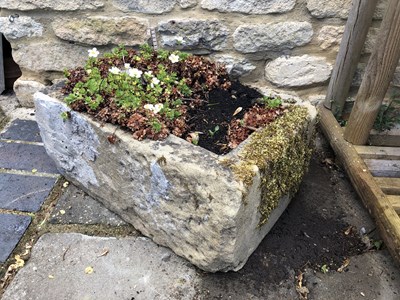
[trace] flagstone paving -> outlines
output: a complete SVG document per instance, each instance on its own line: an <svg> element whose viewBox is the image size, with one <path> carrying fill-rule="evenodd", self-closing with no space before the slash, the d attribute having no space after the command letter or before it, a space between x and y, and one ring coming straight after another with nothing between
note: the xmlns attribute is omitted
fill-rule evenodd
<svg viewBox="0 0 400 300"><path fill-rule="evenodd" d="M38 211L48 196L56 182L59 175L54 163L47 155L41 141L39 133L39 129L36 122L31 120L25 120L15 119L0 135L0 243L0 262L6 261L30 224L31 220L31 216L20 214L20 212L29 212L34 213Z"/></svg>

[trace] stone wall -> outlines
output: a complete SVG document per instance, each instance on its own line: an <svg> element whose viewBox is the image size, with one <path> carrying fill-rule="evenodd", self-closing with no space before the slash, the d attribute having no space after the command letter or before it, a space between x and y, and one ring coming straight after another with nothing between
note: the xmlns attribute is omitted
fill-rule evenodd
<svg viewBox="0 0 400 300"><path fill-rule="evenodd" d="M26 106L32 105L31 96L32 92L62 76L63 69L81 65L87 57L87 50L95 46L102 52L106 51L119 44L136 47L143 42L151 41L151 31L155 32L159 48L178 49L208 56L226 63L231 75L245 82L295 94L307 99L323 98L330 76L350 6L352 0L151 0L4 0L0 0L0 30L13 47L13 56L24 74L15 84L14 88L21 103ZM362 62L366 62L372 47L387 0L380 1L364 52ZM359 86L363 63L353 83ZM400 68L394 83L400 86ZM9 17L15 14L19 17Z"/></svg>

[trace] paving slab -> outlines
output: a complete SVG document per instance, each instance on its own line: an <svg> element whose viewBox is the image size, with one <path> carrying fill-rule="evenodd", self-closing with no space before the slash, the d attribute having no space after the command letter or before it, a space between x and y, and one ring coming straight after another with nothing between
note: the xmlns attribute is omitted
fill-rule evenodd
<svg viewBox="0 0 400 300"><path fill-rule="evenodd" d="M14 174L0 173L0 208L4 209L24 211L27 212L37 212L49 194L56 181L56 178L41 177L35 176L18 175Z"/></svg>
<svg viewBox="0 0 400 300"><path fill-rule="evenodd" d="M30 142L41 142L42 140L40 136L40 131L36 121L30 120L25 120L17 119L13 120L3 133L0 134L0 139L17 140L25 141Z"/></svg>
<svg viewBox="0 0 400 300"><path fill-rule="evenodd" d="M98 224L115 226L128 225L120 217L110 211L97 201L75 186L70 184L58 201L53 214L49 222L53 224L82 224L89 225Z"/></svg>
<svg viewBox="0 0 400 300"><path fill-rule="evenodd" d="M310 289L310 299L322 299L326 300L349 299L358 299L362 300L369 299L394 300L400 299L400 287L399 283L400 275L400 269L395 267L392 263L388 253L385 251L376 251L353 257L350 259L350 263L343 273L333 272L327 274L315 273L309 268L305 274L305 279Z"/></svg>
<svg viewBox="0 0 400 300"><path fill-rule="evenodd" d="M21 238L28 227L31 221L31 217L22 215L4 214L0 213L0 263L5 262Z"/></svg>
<svg viewBox="0 0 400 300"><path fill-rule="evenodd" d="M72 233L68 234L47 234L41 237L33 249L31 258L24 268L20 270L3 296L2 300L12 300L39 299L43 300L64 299L108 300L117 299L133 299L137 300L162 299L194 299L196 292L195 286L198 279L195 269L183 259L179 258L166 248L158 246L147 238L139 237L115 238L91 237L79 234Z"/></svg>
<svg viewBox="0 0 400 300"><path fill-rule="evenodd" d="M55 164L47 154L43 146L29 144L13 143L9 143L1 141L0 144L0 168L31 171L35 168L38 172L42 172L58 174Z"/></svg>

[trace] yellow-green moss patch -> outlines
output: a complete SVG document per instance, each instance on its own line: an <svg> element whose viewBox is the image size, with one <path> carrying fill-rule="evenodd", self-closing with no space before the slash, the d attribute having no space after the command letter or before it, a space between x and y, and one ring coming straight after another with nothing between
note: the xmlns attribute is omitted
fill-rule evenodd
<svg viewBox="0 0 400 300"><path fill-rule="evenodd" d="M241 162L232 166L232 169L236 177L250 187L255 174L254 166L257 166L260 171L261 177L261 203L258 209L261 213L260 226L266 223L271 212L278 206L280 198L287 194L292 194L296 192L309 163L311 155L312 149L307 138L307 131L309 119L309 113L307 107L297 106L291 106L285 115L278 119L261 130L252 134L249 142L240 153Z"/></svg>

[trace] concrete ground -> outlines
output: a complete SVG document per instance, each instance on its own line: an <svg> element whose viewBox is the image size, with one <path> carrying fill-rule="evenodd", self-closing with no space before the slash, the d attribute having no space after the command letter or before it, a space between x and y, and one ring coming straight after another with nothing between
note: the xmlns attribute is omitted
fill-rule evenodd
<svg viewBox="0 0 400 300"><path fill-rule="evenodd" d="M242 270L235 272L210 274L202 272L166 248L157 245L77 188L58 176L40 147L40 141L35 133L34 110L16 108L15 96L11 93L0 97L0 105L12 119L0 137L0 205L0 268L2 299L185 299L400 299L400 271L384 247L372 221L344 174L335 166L333 157L322 138L317 139L319 153L314 156L310 169L296 196L278 222L256 250Z"/></svg>

